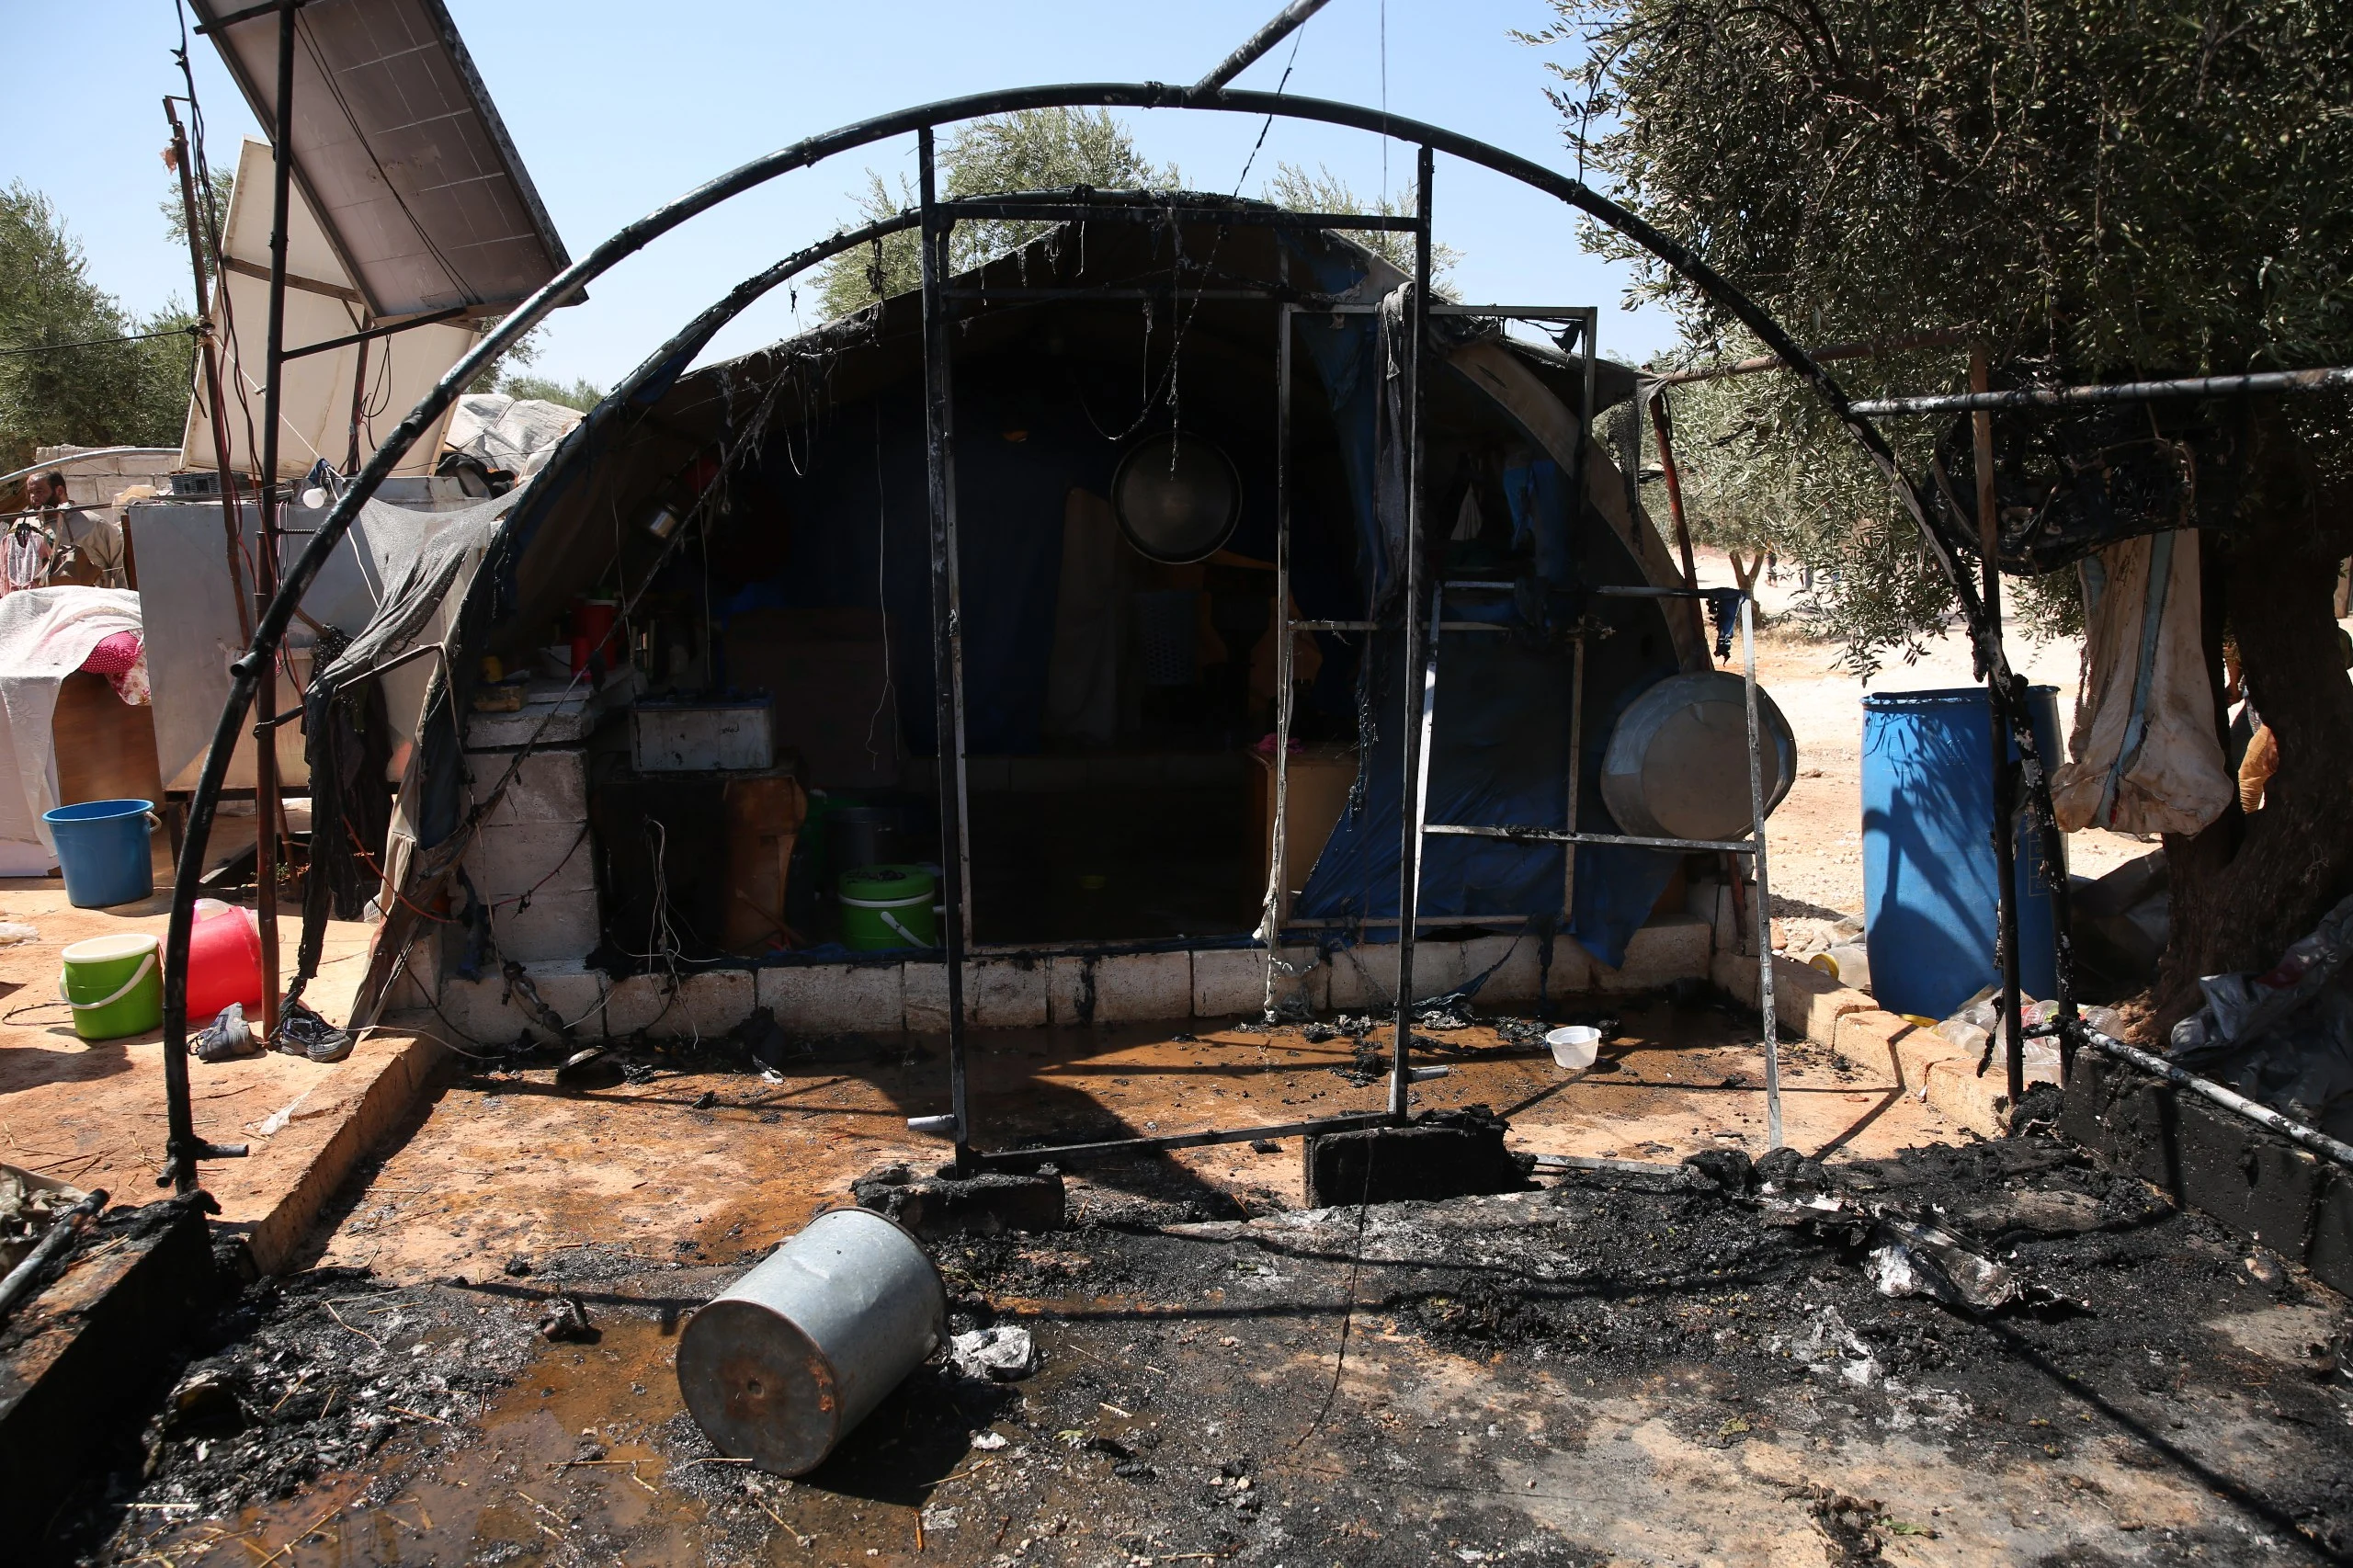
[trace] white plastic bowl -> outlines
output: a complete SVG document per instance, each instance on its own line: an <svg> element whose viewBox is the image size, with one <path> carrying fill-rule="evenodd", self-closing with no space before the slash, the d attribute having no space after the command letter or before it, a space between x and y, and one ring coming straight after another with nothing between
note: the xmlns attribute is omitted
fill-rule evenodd
<svg viewBox="0 0 2353 1568"><path fill-rule="evenodd" d="M1592 1068L1597 1059L1601 1038L1599 1029L1586 1026L1567 1026L1552 1030L1545 1037L1556 1064L1566 1071L1578 1072Z"/></svg>

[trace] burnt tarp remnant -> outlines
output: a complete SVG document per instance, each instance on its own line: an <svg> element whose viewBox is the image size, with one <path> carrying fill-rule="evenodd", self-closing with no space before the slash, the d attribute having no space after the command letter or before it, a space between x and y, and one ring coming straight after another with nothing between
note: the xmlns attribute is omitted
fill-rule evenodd
<svg viewBox="0 0 2353 1568"><path fill-rule="evenodd" d="M2097 404L2054 410L2002 409L1992 412L2000 563L2005 571L2032 575L2056 570L2127 539L2174 529L2226 527L2236 513L2244 470L2243 413L2232 400ZM1974 557L1979 548L1972 417L1962 414L1939 437L1936 460L1941 476L1927 486L1929 522L1949 551ZM2062 384L2054 378L2037 375L2034 383Z"/></svg>
<svg viewBox="0 0 2353 1568"><path fill-rule="evenodd" d="M2277 965L2264 972L2204 975L2200 983L2206 1006L2175 1026L2168 1045L2172 1060L2337 1138L2353 1133L2353 896L2331 909L2312 932L2290 946Z"/></svg>
<svg viewBox="0 0 2353 1568"><path fill-rule="evenodd" d="M1974 1313L1988 1313L2015 1305L2088 1311L2083 1303L2024 1278L2013 1268L1990 1258L1942 1226L1882 1210L1870 1238L1870 1250L1862 1266L1866 1276L1880 1293L1892 1298L1925 1296Z"/></svg>

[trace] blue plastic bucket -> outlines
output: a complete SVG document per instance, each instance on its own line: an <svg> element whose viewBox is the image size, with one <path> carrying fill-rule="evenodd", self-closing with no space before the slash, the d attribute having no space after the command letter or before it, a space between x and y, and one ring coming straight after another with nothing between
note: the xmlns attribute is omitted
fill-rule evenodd
<svg viewBox="0 0 2353 1568"><path fill-rule="evenodd" d="M1866 938L1873 994L1885 1010L1941 1019L2000 975L1995 961L1997 879L1993 844L1990 712L1984 688L1872 694L1864 697L1861 783ZM2055 951L2051 891L2065 866L2050 866L2022 817L2016 825L2021 983L2028 995L2047 999L2055 989ZM2035 687L2029 693L2030 714L2041 756L2052 766L2061 759L2054 687Z"/></svg>
<svg viewBox="0 0 2353 1568"><path fill-rule="evenodd" d="M43 813L59 859L70 903L78 907L106 907L144 900L154 892L150 837L155 823L152 802L144 800L108 800L62 806Z"/></svg>

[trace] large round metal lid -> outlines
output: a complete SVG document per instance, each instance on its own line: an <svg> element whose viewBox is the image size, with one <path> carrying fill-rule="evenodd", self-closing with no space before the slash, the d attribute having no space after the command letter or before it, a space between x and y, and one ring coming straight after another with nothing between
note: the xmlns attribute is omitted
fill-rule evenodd
<svg viewBox="0 0 2353 1568"><path fill-rule="evenodd" d="M1707 671L1670 676L1641 694L1618 721L1605 755L1601 783L1604 800L1622 831L1633 835L1714 841L1735 839L1748 832L1752 820L1745 681L1728 671ZM1758 724L1763 744L1761 784L1768 815L1786 794L1796 774L1794 733L1762 687L1757 692Z"/></svg>
<svg viewBox="0 0 2353 1568"><path fill-rule="evenodd" d="M1122 458L1112 479L1112 506L1124 537L1140 552L1156 562L1177 565L1203 560L1221 548L1238 524L1241 507L1239 472L1221 449L1200 437L1184 432L1167 432L1142 438Z"/></svg>
<svg viewBox="0 0 2353 1568"><path fill-rule="evenodd" d="M823 1350L790 1319L766 1303L723 1297L697 1312L681 1335L676 1362L680 1390L695 1421L726 1456L750 1459L764 1471L786 1476L803 1474L822 1461L841 1434L840 1400L832 1366Z"/></svg>

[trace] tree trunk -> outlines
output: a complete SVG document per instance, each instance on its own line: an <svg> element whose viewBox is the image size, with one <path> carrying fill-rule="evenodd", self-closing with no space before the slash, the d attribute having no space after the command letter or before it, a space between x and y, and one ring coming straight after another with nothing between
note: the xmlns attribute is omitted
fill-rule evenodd
<svg viewBox="0 0 2353 1568"><path fill-rule="evenodd" d="M2346 496L2323 484L2284 412L2275 405L2256 410L2249 422L2248 479L2237 529L2205 537L2218 561L2222 616L2238 648L2246 691L2279 742L2281 757L2260 810L2245 815L2234 805L2200 835L2165 839L2171 881L2171 934L2154 994L2158 1038L2202 1005L2196 983L2203 973L2267 970L2353 887L2353 683L2347 679L2333 605L2338 562L2347 551Z"/></svg>

